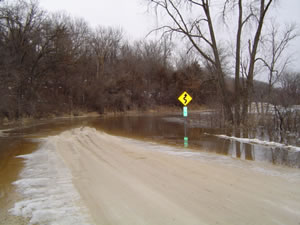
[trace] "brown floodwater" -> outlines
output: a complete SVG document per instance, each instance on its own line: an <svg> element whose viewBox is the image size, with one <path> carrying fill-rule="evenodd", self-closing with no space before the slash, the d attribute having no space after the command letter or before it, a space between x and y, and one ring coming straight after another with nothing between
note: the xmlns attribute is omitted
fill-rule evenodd
<svg viewBox="0 0 300 225"><path fill-rule="evenodd" d="M270 135L262 129L253 131L238 130L229 130L218 128L213 128L203 124L196 119L200 116L191 114L190 119L185 126L184 121L181 115L177 114L163 115L148 114L144 115L128 115L92 118L58 119L45 121L0 132L0 224L28 224L23 218L17 218L8 214L8 211L20 197L12 183L17 180L24 165L22 158L16 158L16 156L30 153L36 150L39 146L38 142L33 141L34 138L45 137L58 134L62 131L77 127L88 126L104 131L110 134L170 145L184 147L184 136L188 136L188 146L187 151L195 152L208 152L212 154L226 156L242 160L260 161L266 163L297 168L300 168L300 152L274 145L263 145L255 143L245 143L241 141L223 138L216 136L221 134L231 136L246 138L255 138L266 141L274 141ZM296 139L296 145L300 146Z"/></svg>
<svg viewBox="0 0 300 225"><path fill-rule="evenodd" d="M31 141L12 138L5 138L4 141L2 137L0 143L0 224L25 224L26 221L22 218L18 218L10 216L7 212L14 204L16 200L20 198L15 191L12 184L17 178L23 166L22 159L16 158L17 155L21 155L31 153L37 147L36 144L31 142Z"/></svg>
<svg viewBox="0 0 300 225"><path fill-rule="evenodd" d="M27 225L28 221L24 218L13 216L8 213L8 210L12 208L15 202L23 198L17 192L15 187L12 183L18 179L24 166L24 159L20 158L16 156L29 154L38 149L39 143L33 140L34 138L45 137L52 135L58 134L63 131L71 128L85 125L86 121L68 119L66 120L58 119L60 120L55 120L40 122L28 125L24 125L14 128L5 129L4 131L0 132L0 200L0 225Z"/></svg>
<svg viewBox="0 0 300 225"><path fill-rule="evenodd" d="M300 168L300 146L299 139L296 137L280 141L274 136L274 132L269 132L261 128L253 130L238 130L219 128L214 128L207 125L206 116L199 120L199 114L189 114L190 119L184 126L184 120L181 115L173 114L171 115L164 115L124 116L104 118L94 121L90 121L92 126L111 134L141 139L147 141L152 141L169 145L184 146L184 136L188 136L188 149L192 151L208 152L214 154L223 155L242 160L248 160L264 162L276 165ZM264 144L252 142L253 139L263 141ZM293 149L286 147L291 144L296 147ZM227 138L222 138L218 135L226 135ZM229 139L233 136L239 139Z"/></svg>

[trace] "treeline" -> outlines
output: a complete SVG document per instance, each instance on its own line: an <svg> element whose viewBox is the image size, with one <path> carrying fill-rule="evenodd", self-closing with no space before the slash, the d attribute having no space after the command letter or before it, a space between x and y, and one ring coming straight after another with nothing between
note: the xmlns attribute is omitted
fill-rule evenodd
<svg viewBox="0 0 300 225"><path fill-rule="evenodd" d="M112 111L143 110L160 106L181 106L177 99L184 90L188 91L193 97L193 104L206 104L221 112L218 117L233 122L225 116L229 110L237 119L242 112L252 112L250 108L255 101L258 114L267 114L276 112L274 121L281 121L280 124L298 124L298 114L292 117L290 112L294 105L300 105L300 73L285 73L286 60L283 67L275 67L280 54L257 58L256 62L264 62L255 66L265 68L268 83L261 83L253 81L242 65L241 77L233 77L234 73L229 69L222 69L225 65L221 64L222 73L219 75L213 62L198 59L197 52L187 44L188 54L186 49L180 54L174 52L174 45L167 36L156 41L152 40L140 40L135 41L127 40L121 29L99 26L92 29L84 19L73 18L63 13L49 13L41 9L37 2L30 2L22 0L0 1L0 118L15 119L26 117L40 117L60 115L66 113L74 115L81 111L96 111L100 113ZM286 43L296 36L288 36L295 31L292 27L286 31L281 39L277 37L275 30L270 36L272 52L283 52L287 47ZM226 62L221 54L216 56ZM251 90L251 98L245 93ZM196 45L196 49L202 52L200 47ZM223 105L226 98L227 108ZM267 103L259 106L260 102ZM244 106L242 100L247 101ZM288 118L295 118L286 122ZM191 38L198 37L192 34ZM269 64L266 59L272 60Z"/></svg>
<svg viewBox="0 0 300 225"><path fill-rule="evenodd" d="M271 0L243 0L221 1L217 4L211 3L214 1L204 0L195 1L189 0L148 0L149 7L157 17L162 19L157 20L159 24L155 31L160 31L163 36L175 36L179 37L188 44L190 50L195 52L201 62L214 73L218 82L217 87L223 115L227 123L238 126L251 126L251 105L257 96L255 92L255 76L262 74L267 80L268 86L265 97L259 99L266 101L271 102L274 97L279 80L285 75L288 66L292 60L288 50L292 43L299 35L297 31L297 26L293 23L284 25L275 18L272 13L277 1ZM231 77L233 82L228 82L228 74ZM224 35L224 29L226 32L229 35Z"/></svg>
<svg viewBox="0 0 300 225"><path fill-rule="evenodd" d="M73 18L61 13L51 14L41 9L36 2L19 1L0 1L0 118L16 119L24 117L42 117L50 115L58 115L62 113L75 113L79 110L95 110L101 113L108 111L121 111L135 109L144 109L158 105L173 105L178 104L177 98L182 91L186 89L193 95L195 103L204 103L216 95L216 81L212 77L208 69L201 68L196 61L178 60L176 70L172 59L172 43L164 39L157 41L140 41L130 42L124 38L122 30L104 27L91 28L83 19Z"/></svg>

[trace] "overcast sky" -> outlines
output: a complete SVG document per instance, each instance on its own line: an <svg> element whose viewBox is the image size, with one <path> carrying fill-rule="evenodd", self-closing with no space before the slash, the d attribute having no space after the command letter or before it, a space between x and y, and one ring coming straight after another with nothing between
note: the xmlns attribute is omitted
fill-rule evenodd
<svg viewBox="0 0 300 225"><path fill-rule="evenodd" d="M84 18L90 25L94 26L99 25L105 26L122 27L128 38L137 39L144 38L145 36L150 30L155 28L156 22L154 13L147 12L147 0L86 0L82 1L76 0L40 0L40 6L50 12L61 11L65 11L73 16ZM300 0L280 0L275 11L277 20L283 23L297 22L300 29ZM296 52L294 66L300 71L300 38L293 43L293 48Z"/></svg>
<svg viewBox="0 0 300 225"><path fill-rule="evenodd" d="M97 25L106 26L121 27L130 38L136 38L134 39L144 38L147 33L155 26L155 21L154 17L147 12L147 0L86 0L82 1L76 0L39 0L40 6L48 11L65 11L72 16L80 17L84 19L90 23L93 27Z"/></svg>

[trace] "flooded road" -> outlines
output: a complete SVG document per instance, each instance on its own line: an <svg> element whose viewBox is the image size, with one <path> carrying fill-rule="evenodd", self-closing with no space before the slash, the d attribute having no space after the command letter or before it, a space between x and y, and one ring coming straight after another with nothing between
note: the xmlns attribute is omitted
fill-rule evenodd
<svg viewBox="0 0 300 225"><path fill-rule="evenodd" d="M1 132L0 145L0 224L29 224L24 218L19 218L9 215L7 211L12 208L15 202L22 198L15 190L15 185L11 184L18 179L24 166L24 159L15 157L30 153L38 149L40 144L35 140L38 138L56 135L66 130L78 127L93 127L113 135L129 137L145 141L155 142L180 148L183 148L184 126L184 122L181 115L171 114L173 115L150 115L128 116L105 117L93 118L61 119L48 121L33 125L22 127ZM227 130L216 128L209 128L192 120L188 124L188 129L187 133L189 140L189 148L185 148L185 152L195 153L200 152L208 153L215 158L227 156L228 158L241 159L241 162L254 161L262 162L267 165L286 166L296 168L300 168L300 154L297 147L294 149L279 145L279 143L272 141L260 133ZM265 142L255 142L254 139L260 140ZM235 140L232 136L238 137Z"/></svg>
<svg viewBox="0 0 300 225"><path fill-rule="evenodd" d="M16 128L8 128L0 132L0 225L16 225L14 224L23 225L27 225L28 221L24 218L20 217L15 217L8 213L8 210L11 209L18 200L22 199L22 196L16 191L16 187L12 184L20 177L20 174L24 168L24 159L17 156L29 154L37 150L40 144L36 139L41 137L45 137L58 134L63 131L75 127L83 125L87 122L79 120L67 120L55 120L27 125L23 125Z"/></svg>
<svg viewBox="0 0 300 225"><path fill-rule="evenodd" d="M199 123L199 114L189 115L192 119L188 122L187 126L188 146L191 151L199 151L219 154L243 160L250 160L270 163L276 165L300 168L300 143L295 144L296 141L293 141L295 148L287 148L288 144L281 144L265 131L261 130L250 131L246 130L233 130L217 128L211 128L207 126L203 126L203 123ZM141 139L144 140L157 142L169 145L184 146L184 121L181 115L166 115L160 116L146 115L144 116L129 116L102 118L96 121L91 121L91 126L104 131L113 135L117 135ZM235 140L229 137L237 137Z"/></svg>

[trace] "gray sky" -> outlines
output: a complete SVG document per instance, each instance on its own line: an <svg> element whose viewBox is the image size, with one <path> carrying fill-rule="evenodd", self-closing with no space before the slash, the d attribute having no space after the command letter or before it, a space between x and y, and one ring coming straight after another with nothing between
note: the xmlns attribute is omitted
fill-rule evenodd
<svg viewBox="0 0 300 225"><path fill-rule="evenodd" d="M155 28L155 14L147 12L147 0L86 0L82 1L76 0L40 0L40 6L50 12L59 11L65 11L73 16L84 18L90 25L94 26L98 25L105 26L122 27L128 38L135 39L145 38L145 36L150 30ZM295 22L299 24L299 32L300 30L300 0L280 0L274 12L277 20L281 23L286 23ZM294 42L291 49L295 52L295 59L293 67L300 71L300 37L298 40Z"/></svg>
<svg viewBox="0 0 300 225"><path fill-rule="evenodd" d="M40 0L40 6L45 9L52 12L55 11L59 11L63 10L70 14L69 15L84 18L87 22L94 27L98 25L104 26L121 27L128 36L135 39L144 38L147 33L154 27L155 19L150 13L147 13L147 5L146 0L86 0L82 1L76 0Z"/></svg>

